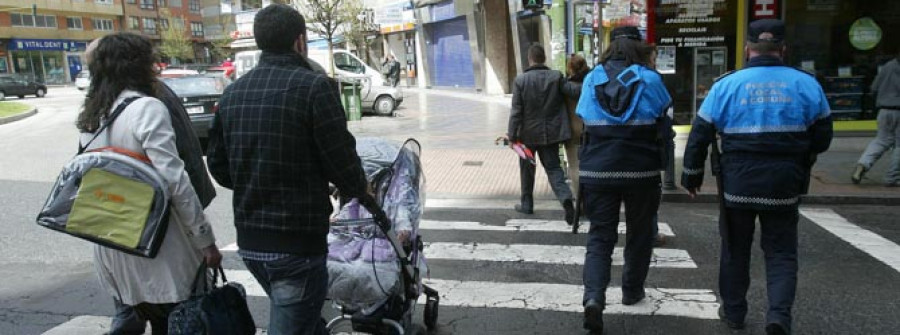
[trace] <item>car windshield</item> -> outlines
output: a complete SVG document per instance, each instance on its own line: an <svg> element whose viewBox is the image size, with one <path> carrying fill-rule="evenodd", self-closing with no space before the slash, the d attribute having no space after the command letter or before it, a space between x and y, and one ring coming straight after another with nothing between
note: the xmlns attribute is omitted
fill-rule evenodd
<svg viewBox="0 0 900 335"><path fill-rule="evenodd" d="M221 94L227 84L224 80L218 78L208 77L184 77L180 78L168 78L163 81L179 96L183 96L207 94Z"/></svg>

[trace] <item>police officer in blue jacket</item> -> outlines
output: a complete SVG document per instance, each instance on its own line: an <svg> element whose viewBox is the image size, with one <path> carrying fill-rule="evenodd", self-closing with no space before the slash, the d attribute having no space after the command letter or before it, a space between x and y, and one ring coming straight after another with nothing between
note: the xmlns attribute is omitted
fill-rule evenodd
<svg viewBox="0 0 900 335"><path fill-rule="evenodd" d="M798 208L801 194L806 192L810 168L816 154L827 151L832 138L832 122L828 103L821 87L814 77L784 64L784 24L780 20L764 19L750 23L745 51L749 59L746 68L719 79L711 88L694 121L685 152L682 184L694 197L702 185L705 159L711 144L715 145L717 132L722 142L720 162L725 213L721 216L720 228L722 237L719 288L723 303L719 316L732 329L742 329L748 309L746 295L749 285L749 263L756 218L760 220L761 232L760 243L765 254L769 309L766 318L766 334L791 334L791 310L794 300L797 280Z"/></svg>
<svg viewBox="0 0 900 335"><path fill-rule="evenodd" d="M584 209L591 223L587 245L583 277L585 289L583 300L585 311L584 327L596 335L603 332L602 312L605 304L605 292L610 280L611 256L617 241L620 207L624 202L627 230L624 254L625 263L622 279L622 304L628 305L636 304L645 298L644 284L648 273L654 239L653 229L660 200L661 171L666 161L664 146L671 130L671 123L665 113L672 100L657 72L647 67L654 48L644 43L637 27L618 27L612 31L610 45L603 53L601 63L585 77L576 111L585 124L583 143L580 152L580 182L584 200Z"/></svg>

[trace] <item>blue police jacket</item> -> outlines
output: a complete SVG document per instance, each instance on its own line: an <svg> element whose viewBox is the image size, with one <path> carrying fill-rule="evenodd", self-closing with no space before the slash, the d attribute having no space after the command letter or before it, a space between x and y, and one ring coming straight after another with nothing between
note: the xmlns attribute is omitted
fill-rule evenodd
<svg viewBox="0 0 900 335"><path fill-rule="evenodd" d="M584 81L576 112L586 125L580 152L580 183L613 186L640 187L660 187L660 170L664 165L665 156L664 144L671 131L671 124L665 112L672 100L665 87L659 74L654 70L638 65L625 66L624 61L611 60L589 72Z"/></svg>
<svg viewBox="0 0 900 335"><path fill-rule="evenodd" d="M805 193L808 186L809 172L816 155L827 150L832 138L832 123L829 105L820 85L810 74L784 65L779 58L772 56L759 56L751 59L746 68L721 78L713 85L695 118L685 151L682 184L686 189L698 188L702 185L705 161L709 146L716 141L716 133L720 136L722 144L720 162L724 190L723 195L726 207L765 210L787 209L799 204L801 194Z"/></svg>

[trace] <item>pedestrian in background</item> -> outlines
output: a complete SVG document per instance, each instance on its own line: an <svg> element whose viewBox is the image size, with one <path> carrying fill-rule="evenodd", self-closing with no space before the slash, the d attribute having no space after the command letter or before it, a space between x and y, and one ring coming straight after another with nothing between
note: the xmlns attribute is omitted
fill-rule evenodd
<svg viewBox="0 0 900 335"><path fill-rule="evenodd" d="M576 108L578 101L578 97L567 97L566 103L571 131L571 138L565 142L566 157L568 161L568 176L570 180L570 187L573 194L578 195L578 190L579 186L578 181L578 164L579 166L578 151L582 138L584 127L582 120L576 115ZM567 63L567 79L571 84L581 86L586 76L590 71L585 58L577 54L572 54Z"/></svg>
<svg viewBox="0 0 900 335"><path fill-rule="evenodd" d="M172 195L171 210L163 244L155 258L146 258L128 254L98 245L94 247L94 266L103 288L114 297L117 313L112 322L110 334L142 334L148 320L155 335L167 333L169 312L180 302L190 298L193 280L202 261L213 267L218 266L221 260L212 229L203 211L203 205L191 182L185 164L179 156L176 133L170 113L165 104L157 98L162 84L157 81L154 67L155 57L150 39L130 33L117 33L102 37L87 53L92 79L83 110L78 117L77 126L81 132L81 143L88 141L115 108L128 98L139 97L128 105L107 129L107 135L98 137L87 150L110 146L125 149L148 157L152 165L165 180Z"/></svg>
<svg viewBox="0 0 900 335"><path fill-rule="evenodd" d="M336 82L322 73L314 72L306 61L307 51L306 23L302 15L290 6L275 3L259 11L254 22L255 43L262 51L258 65L227 88L222 97L210 131L208 158L211 173L222 186L234 190L233 207L239 253L245 264L270 298L269 334L325 334L325 323L320 314L325 300L328 282L326 259L328 248L326 239L332 210L329 198L329 182L337 186L342 195L370 204L371 196L367 197L365 176L355 149L355 139L349 131Z"/></svg>
<svg viewBox="0 0 900 335"><path fill-rule="evenodd" d="M884 179L885 186L892 187L900 186L900 146L900 53L896 58L881 66L871 86L871 91L876 95L876 105L879 110L877 121L877 134L875 139L871 141L859 160L851 177L853 184L859 184L866 173L885 152L893 148L892 161Z"/></svg>
<svg viewBox="0 0 900 335"><path fill-rule="evenodd" d="M665 87L659 74L648 66L652 47L643 42L637 27L617 27L611 33L611 42L602 55L600 65L594 68L585 79L577 110L585 125L585 134L580 153L580 181L584 198L584 207L591 222L584 265L584 327L594 334L602 334L604 325L602 315L606 302L605 293L610 281L611 257L617 241L620 208L624 202L627 231L624 253L625 264L622 276L622 304L632 306L645 298L644 284L648 273L652 252L654 219L660 203L660 171L664 165L664 140L670 125L665 113L672 100Z"/></svg>
<svg viewBox="0 0 900 335"><path fill-rule="evenodd" d="M389 77L391 82L391 86L395 87L399 84L400 78L401 66L400 64L393 55L389 55Z"/></svg>
<svg viewBox="0 0 900 335"><path fill-rule="evenodd" d="M786 65L782 60L786 49L784 38L785 28L782 20L764 19L750 23L745 51L748 59L746 68L719 79L711 88L694 121L685 152L682 185L694 197L702 186L704 166L709 146L715 145L717 132L721 137L722 147L719 163L725 212L720 215L722 246L720 260L719 291L723 301L720 316L729 328L742 329L748 309L746 295L750 282L749 268L752 244L757 217L761 226L760 243L765 255L769 309L766 315L766 334L791 334L791 314L797 283L798 208L801 194L805 192L814 155L828 150L832 137L832 121L827 100L819 83L809 74Z"/></svg>
<svg viewBox="0 0 900 335"><path fill-rule="evenodd" d="M511 144L519 141L532 150L539 159L548 177L552 189L565 211L565 219L571 226L575 219L573 196L566 181L559 157L560 144L570 139L572 135L564 100L566 96L576 97L580 88L576 84L568 83L561 72L549 69L545 64L546 58L544 47L533 44L528 50L529 68L522 74L516 77L513 88L511 110L507 136ZM536 167L527 160L520 159L521 203L515 206L516 211L526 214L533 214L533 192Z"/></svg>

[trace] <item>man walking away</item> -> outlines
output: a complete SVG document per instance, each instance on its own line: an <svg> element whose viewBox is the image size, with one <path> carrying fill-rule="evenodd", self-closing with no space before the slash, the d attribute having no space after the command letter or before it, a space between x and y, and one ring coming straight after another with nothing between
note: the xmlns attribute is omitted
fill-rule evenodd
<svg viewBox="0 0 900 335"><path fill-rule="evenodd" d="M355 139L348 131L336 83L324 74L313 72L305 60L307 41L304 17L288 5L274 4L259 11L254 24L255 41L262 52L258 65L226 89L211 129L208 157L211 172L220 185L234 190L233 207L239 252L246 265L270 298L271 308L268 332L273 335L296 334L325 334L325 325L320 315L327 289L326 243L331 207L328 196L330 182L337 186L343 195L368 201L365 178L355 148Z"/></svg>
<svg viewBox="0 0 900 335"><path fill-rule="evenodd" d="M520 141L537 154L547 175L553 191L565 210L565 219L570 225L574 223L574 211L573 196L567 184L559 157L559 144L571 138L571 130L565 104L565 95L577 97L581 88L573 84L568 84L563 74L544 65L546 58L544 48L539 45L533 45L528 50L529 68L515 79L512 98L512 104L507 135L511 144ZM521 204L515 206L516 211L527 214L533 214L533 192L536 167L524 159L519 159L521 186Z"/></svg>
<svg viewBox="0 0 900 335"><path fill-rule="evenodd" d="M685 152L682 184L693 197L700 189L703 179L704 163L710 144L715 145L717 131L721 136L720 177L723 183L724 214L719 216L722 241L720 261L719 292L723 301L720 316L727 326L734 329L743 328L748 306L746 295L750 283L749 266L756 219L759 218L761 230L760 243L765 255L769 309L766 316L766 334L791 334L791 312L797 284L798 206L809 177L808 172L816 155L827 150L832 140L832 121L828 103L821 87L813 76L783 64L785 26L781 20L765 19L750 23L745 51L749 59L746 68L719 79L711 88L694 121Z"/></svg>
<svg viewBox="0 0 900 335"><path fill-rule="evenodd" d="M889 169L885 177L885 186L892 187L900 186L900 146L900 53L898 57L888 62L881 67L873 82L871 89L876 95L876 104L880 111L877 118L878 128L876 138L871 142L860 158L857 166L851 178L854 184L859 184L863 178L865 174L886 151L893 148L893 158Z"/></svg>
<svg viewBox="0 0 900 335"><path fill-rule="evenodd" d="M389 79L391 83L391 86L395 87L399 84L400 77L401 68L400 70L400 64L393 55L389 55Z"/></svg>

